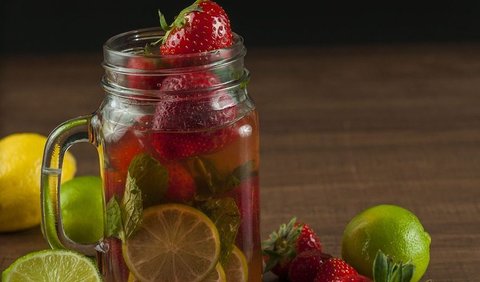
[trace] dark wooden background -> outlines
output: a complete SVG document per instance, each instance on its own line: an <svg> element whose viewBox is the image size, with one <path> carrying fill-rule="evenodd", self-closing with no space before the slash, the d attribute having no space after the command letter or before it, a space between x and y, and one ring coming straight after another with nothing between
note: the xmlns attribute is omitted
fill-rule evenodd
<svg viewBox="0 0 480 282"><path fill-rule="evenodd" d="M430 267L424 278L436 281L480 281L480 44L403 44L402 45L299 48L251 48L245 61L252 74L249 90L259 108L261 125L261 157L262 235L264 239L275 228L295 215L301 220L311 224L320 236L327 252L339 256L341 237L344 227L355 214L372 205L389 203L401 205L417 214L432 238ZM100 53L88 55L5 56L1 58L0 85L0 138L10 133L31 131L46 134L63 120L94 111L104 96L99 84L102 73ZM0 235L0 272L15 259L28 252L47 247L37 227L30 230ZM94 149L82 144L73 150L79 162L79 175L96 174L98 167Z"/></svg>

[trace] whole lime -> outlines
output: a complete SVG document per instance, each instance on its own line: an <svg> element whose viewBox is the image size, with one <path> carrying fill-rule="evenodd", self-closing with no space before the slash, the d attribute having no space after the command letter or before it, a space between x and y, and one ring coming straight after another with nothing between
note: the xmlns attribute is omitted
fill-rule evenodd
<svg viewBox="0 0 480 282"><path fill-rule="evenodd" d="M10 232L30 228L39 224L41 219L40 194L40 181L43 152L47 138L45 136L34 133L15 133L0 139L0 232ZM76 169L76 161L72 154L68 153L65 154L62 171L62 181L70 180L75 175Z"/></svg>
<svg viewBox="0 0 480 282"><path fill-rule="evenodd" d="M367 276L372 277L372 270L373 262L378 251L379 250L388 255L396 262L411 263L416 267L411 282L419 281L424 274L428 266L430 258L430 247L431 239L419 220L413 213L406 209L395 205L378 205L369 208L358 214L349 222L344 231L342 243L342 255L343 259L355 268L360 273Z"/></svg>
<svg viewBox="0 0 480 282"><path fill-rule="evenodd" d="M83 176L76 177L64 183L60 189L60 196L62 223L66 234L70 239L78 243L93 243L102 238L104 230L103 194L102 182L101 178L97 176Z"/></svg>

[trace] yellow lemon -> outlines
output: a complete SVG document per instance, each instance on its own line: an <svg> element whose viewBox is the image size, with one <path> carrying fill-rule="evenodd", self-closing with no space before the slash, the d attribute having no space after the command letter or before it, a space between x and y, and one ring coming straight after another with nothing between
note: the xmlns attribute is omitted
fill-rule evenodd
<svg viewBox="0 0 480 282"><path fill-rule="evenodd" d="M8 136L0 140L0 232L6 232L24 229L32 227L40 223L40 183L41 167L44 147L46 142L46 137L35 133L16 133ZM71 154L67 153L64 159L62 181L66 181L70 179L74 176L76 169L76 163L74 158Z"/></svg>
<svg viewBox="0 0 480 282"><path fill-rule="evenodd" d="M380 250L397 262L410 263L415 266L414 274L411 280L413 282L419 281L425 272L428 266L430 258L430 247L431 239L428 233L424 229L418 218L410 211L398 206L392 205L378 205L367 209L354 217L345 228L342 244L342 257L359 272L367 276L372 277L372 270L373 262L378 251Z"/></svg>

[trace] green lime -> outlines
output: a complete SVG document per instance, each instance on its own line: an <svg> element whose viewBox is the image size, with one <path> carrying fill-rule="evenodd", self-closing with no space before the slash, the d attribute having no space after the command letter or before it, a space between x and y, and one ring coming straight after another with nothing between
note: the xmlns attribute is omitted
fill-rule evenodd
<svg viewBox="0 0 480 282"><path fill-rule="evenodd" d="M84 176L80 177L76 177L64 183L61 187L61 211L62 221L66 235L72 240L78 243L94 243L103 237L104 225L103 198L102 194L103 190L102 181L100 177L94 176Z"/></svg>
<svg viewBox="0 0 480 282"><path fill-rule="evenodd" d="M189 206L178 204L164 204L150 207L144 211L142 223L134 233L124 242L123 253L127 266L137 279L143 281L202 281L216 267L220 253L220 236L214 223L202 212Z"/></svg>
<svg viewBox="0 0 480 282"><path fill-rule="evenodd" d="M21 282L25 281L54 282L74 281L95 282L103 281L102 280L98 271L92 260L80 254L70 251L56 249L58 250L48 250L40 251L28 254L19 258L2 273L2 282Z"/></svg>
<svg viewBox="0 0 480 282"><path fill-rule="evenodd" d="M416 267L411 282L419 281L425 272L429 263L430 255L430 245L431 239L419 220L412 212L401 207L393 205L379 205L367 209L354 217L347 225L344 232L342 244L342 257L358 271L364 275L372 277L372 265L378 250L380 250L397 262L410 263Z"/></svg>

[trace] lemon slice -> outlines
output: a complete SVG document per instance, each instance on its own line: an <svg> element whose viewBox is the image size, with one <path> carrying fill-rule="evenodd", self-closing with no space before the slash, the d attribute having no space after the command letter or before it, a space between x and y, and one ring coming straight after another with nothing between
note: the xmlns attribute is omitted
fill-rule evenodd
<svg viewBox="0 0 480 282"><path fill-rule="evenodd" d="M248 282L248 264L244 254L242 252L238 247L234 246L234 247L229 257L227 262L224 266L225 273L226 275L227 281L238 282Z"/></svg>
<svg viewBox="0 0 480 282"><path fill-rule="evenodd" d="M218 231L213 222L203 213L189 206L178 204L167 204L150 207L144 211L142 224L134 234L124 242L123 252L125 260L130 270L139 281L186 281L190 282L201 281L215 268L219 257L220 249L220 239Z"/></svg>
<svg viewBox="0 0 480 282"><path fill-rule="evenodd" d="M214 270L212 270L204 280L201 281L203 282L226 282L226 275L224 270L221 264L219 263L218 262Z"/></svg>
<svg viewBox="0 0 480 282"><path fill-rule="evenodd" d="M5 282L40 281L56 282L73 281L96 282L101 282L102 280L94 263L87 257L71 251L61 250L45 250L28 254L18 259L7 269L3 272L1 280Z"/></svg>

